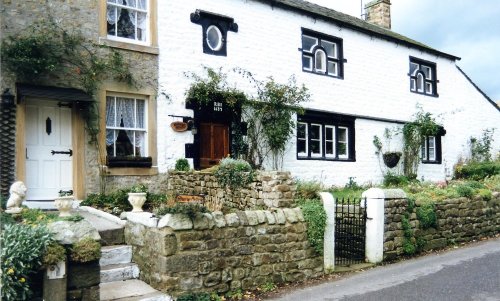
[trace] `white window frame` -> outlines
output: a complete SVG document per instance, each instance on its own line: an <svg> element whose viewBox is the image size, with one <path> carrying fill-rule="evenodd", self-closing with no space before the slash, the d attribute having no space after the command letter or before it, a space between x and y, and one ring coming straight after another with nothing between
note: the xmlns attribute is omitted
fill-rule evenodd
<svg viewBox="0 0 500 301"><path fill-rule="evenodd" d="M211 24L213 25L208 26L207 30L206 31L206 42L208 47L213 51L218 51L222 48L224 43L223 39L223 35L221 30L220 30L218 26ZM209 31L213 28L215 29L217 33L219 38L216 47L212 47L210 42L209 41Z"/></svg>
<svg viewBox="0 0 500 301"><path fill-rule="evenodd" d="M148 142L149 141L147 125L148 123L148 102L147 98L139 97L118 95L112 94L106 94L106 102L108 97L114 97L114 107L115 109L114 114L115 126L108 126L105 120L106 124L105 128L106 132L109 130L113 130L113 156L116 156L116 144L117 132L120 130L133 131L133 139L132 143L135 145L136 136L135 133L138 132L144 132L144 154L141 155L141 157L146 157L149 155ZM140 100L144 101L144 128L132 127L120 127L118 122L118 118L117 114L116 105L117 98L129 99L134 101L134 124L137 125L137 100ZM136 150L134 146L133 150L133 156L136 157ZM107 115L107 112L104 113Z"/></svg>
<svg viewBox="0 0 500 301"><path fill-rule="evenodd" d="M311 132L313 127L318 127L319 129L319 137L318 139L314 139L312 138L309 140L314 141L319 141L319 153L313 153L311 149L311 157L322 157L323 155L323 128L322 124L311 123Z"/></svg>
<svg viewBox="0 0 500 301"><path fill-rule="evenodd" d="M298 125L305 125L305 137L303 138L299 138L297 135L297 140L305 141L305 153L299 152L296 154L300 157L308 157L308 149L309 144L308 139L308 132L309 128L308 127L308 123L302 122L298 122Z"/></svg>
<svg viewBox="0 0 500 301"><path fill-rule="evenodd" d="M314 54L314 66L315 72L324 74L327 70L327 66L328 62L327 59L327 55L325 51L321 48L317 48ZM318 56L321 56L319 59L321 63L321 68L318 68Z"/></svg>
<svg viewBox="0 0 500 301"><path fill-rule="evenodd" d="M328 158L335 158L336 156L336 127L331 125L325 125L325 137L324 141L325 147L325 157ZM331 143L333 152L333 154L327 154L326 150L327 148L326 147L327 143ZM332 132L332 140L327 140L326 130L331 128Z"/></svg>
<svg viewBox="0 0 500 301"><path fill-rule="evenodd" d="M346 139L346 141L340 141L340 139L339 137L337 141L340 145L340 143L345 143L346 147L345 149L346 153L347 154L340 154L340 152L338 152L338 158L341 159L348 159L349 157L349 127L339 126L338 129L341 130L345 129L346 133L345 137ZM340 135L339 136L340 138Z"/></svg>
<svg viewBox="0 0 500 301"><path fill-rule="evenodd" d="M109 35L106 30L107 39L116 41L120 42L124 42L136 44L141 45L149 45L151 42L151 27L150 20L151 14L150 9L151 7L150 0L145 1L146 5L146 9L141 9L132 7L125 5L120 4L112 2L108 0L106 2L106 16L108 12L108 6L113 7L114 9L118 8L125 9L136 12L136 22L135 26L137 31L138 24L137 26L137 13L146 13L146 17L145 22L146 26L145 33L145 40L143 41L137 39L137 37L134 39L130 38L118 37L118 21L119 17L117 13L115 25L115 35Z"/></svg>

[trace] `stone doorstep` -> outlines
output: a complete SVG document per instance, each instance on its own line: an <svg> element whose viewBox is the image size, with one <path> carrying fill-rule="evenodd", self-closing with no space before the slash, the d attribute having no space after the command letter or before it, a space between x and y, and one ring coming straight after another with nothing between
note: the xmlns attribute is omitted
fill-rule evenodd
<svg viewBox="0 0 500 301"><path fill-rule="evenodd" d="M134 263L128 263L124 264L119 264L103 266L102 265L100 275L101 283L105 283L124 280L135 279L139 277L139 270L138 266Z"/></svg>
<svg viewBox="0 0 500 301"><path fill-rule="evenodd" d="M335 266L334 271L335 273L339 273L355 271L365 269L370 268L375 266L375 264L369 263L357 263L359 264L354 264L347 266Z"/></svg>
<svg viewBox="0 0 500 301"><path fill-rule="evenodd" d="M106 246L102 247L101 252L101 258L99 262L101 267L109 265L130 263L132 259L132 246L128 245L116 245L112 246Z"/></svg>
<svg viewBox="0 0 500 301"><path fill-rule="evenodd" d="M100 301L109 301L113 300L118 301L172 301L173 299L169 296L162 293L154 289L142 281L133 279L135 280L115 281L116 282L102 283L100 285Z"/></svg>

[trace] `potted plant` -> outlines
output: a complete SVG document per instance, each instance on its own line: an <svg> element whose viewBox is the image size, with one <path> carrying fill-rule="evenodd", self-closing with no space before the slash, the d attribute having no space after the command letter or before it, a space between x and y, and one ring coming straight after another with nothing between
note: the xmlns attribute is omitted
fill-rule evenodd
<svg viewBox="0 0 500 301"><path fill-rule="evenodd" d="M72 216L70 212L73 206L74 196L73 197L73 192L72 190L66 191L61 191L63 190L59 191L59 197L54 200L54 204L57 209L58 209L60 213L59 214L60 217L67 217Z"/></svg>
<svg viewBox="0 0 500 301"><path fill-rule="evenodd" d="M135 185L131 187L130 191L128 193L128 199L129 203L133 206L132 212L143 212L142 207L144 204L146 200L147 192L147 187L143 184L138 184L140 185Z"/></svg>
<svg viewBox="0 0 500 301"><path fill-rule="evenodd" d="M395 167L398 163L402 155L402 153L400 152L387 152L383 154L383 160L386 166L390 168L391 168Z"/></svg>

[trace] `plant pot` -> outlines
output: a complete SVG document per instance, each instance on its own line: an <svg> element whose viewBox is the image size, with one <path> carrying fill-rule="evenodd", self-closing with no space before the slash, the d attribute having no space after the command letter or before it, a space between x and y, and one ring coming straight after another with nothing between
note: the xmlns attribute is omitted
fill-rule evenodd
<svg viewBox="0 0 500 301"><path fill-rule="evenodd" d="M131 212L143 212L142 207L144 204L146 200L146 194L148 193L143 192L133 193L135 192L132 192L128 193L128 199L129 203L133 206L133 208Z"/></svg>
<svg viewBox="0 0 500 301"><path fill-rule="evenodd" d="M395 167L398 163L401 157L402 153L400 152L389 152L383 154L383 160L386 166L390 168L391 168Z"/></svg>
<svg viewBox="0 0 500 301"><path fill-rule="evenodd" d="M54 204L55 206L59 211L59 217L67 217L72 216L70 212L73 206L74 196L70 195L72 196L65 196L59 197L54 200Z"/></svg>

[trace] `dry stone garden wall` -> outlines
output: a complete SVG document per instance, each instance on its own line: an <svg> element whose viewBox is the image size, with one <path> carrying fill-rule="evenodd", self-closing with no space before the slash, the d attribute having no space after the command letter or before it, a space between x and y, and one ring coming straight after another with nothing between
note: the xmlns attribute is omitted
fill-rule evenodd
<svg viewBox="0 0 500 301"><path fill-rule="evenodd" d="M418 209L422 204L417 203L409 215L409 224L414 236L414 239L418 238L424 241L423 249L426 250L442 248L450 244L467 242L495 235L500 233L500 192L494 192L490 200L477 196L472 199L463 198L452 199L436 202L435 206L435 210L437 218L437 226L426 229L422 229L416 213ZM403 222L404 215L408 207L408 203L406 199L386 199L385 204L384 259L392 259L404 254L403 245L405 240Z"/></svg>
<svg viewBox="0 0 500 301"><path fill-rule="evenodd" d="M212 172L204 172L192 171L188 172L170 171L168 181L168 193L174 196L180 194L197 195L201 194L205 196L205 201L211 206L220 207L225 209L252 210L266 208L275 208L292 207L294 203L293 199L296 189L296 185L289 172L267 171L257 171L255 181L243 188L235 192L228 188L221 187Z"/></svg>
<svg viewBox="0 0 500 301"><path fill-rule="evenodd" d="M139 265L142 279L157 289L176 295L186 292L223 292L256 288L264 284L306 280L323 274L323 258L314 251L307 240L306 227L300 208L286 208L284 209L242 211L226 214L219 212L198 214L194 220L183 214L168 214L159 220L149 218L145 219L138 214L129 214L125 232L126 242L133 246L133 261Z"/></svg>

